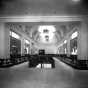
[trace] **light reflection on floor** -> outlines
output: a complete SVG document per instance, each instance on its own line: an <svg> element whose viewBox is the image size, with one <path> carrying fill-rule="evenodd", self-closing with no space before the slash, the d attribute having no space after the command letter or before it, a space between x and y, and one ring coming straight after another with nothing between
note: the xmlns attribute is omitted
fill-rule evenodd
<svg viewBox="0 0 88 88"><path fill-rule="evenodd" d="M52 68L51 64L39 64L35 67L38 68Z"/></svg>

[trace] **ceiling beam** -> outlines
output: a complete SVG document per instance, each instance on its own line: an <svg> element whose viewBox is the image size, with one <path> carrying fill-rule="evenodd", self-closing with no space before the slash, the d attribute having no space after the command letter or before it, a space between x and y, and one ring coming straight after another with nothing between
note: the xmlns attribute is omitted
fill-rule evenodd
<svg viewBox="0 0 88 88"><path fill-rule="evenodd" d="M82 18L84 17L80 16L7 16L5 17L0 17L0 22L62 22L75 21L82 21Z"/></svg>

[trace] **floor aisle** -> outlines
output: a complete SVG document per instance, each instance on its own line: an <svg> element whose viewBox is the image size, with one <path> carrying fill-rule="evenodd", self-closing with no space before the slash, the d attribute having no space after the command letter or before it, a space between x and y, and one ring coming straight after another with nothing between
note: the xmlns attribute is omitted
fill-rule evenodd
<svg viewBox="0 0 88 88"><path fill-rule="evenodd" d="M15 66L11 68L5 69L0 69L0 88L88 88L88 71L84 70L85 71L81 71L75 70L63 63L59 61L55 58L55 67L56 65L55 69L47 68L43 69L37 68L28 68L28 63L22 64L24 65L16 66Z"/></svg>

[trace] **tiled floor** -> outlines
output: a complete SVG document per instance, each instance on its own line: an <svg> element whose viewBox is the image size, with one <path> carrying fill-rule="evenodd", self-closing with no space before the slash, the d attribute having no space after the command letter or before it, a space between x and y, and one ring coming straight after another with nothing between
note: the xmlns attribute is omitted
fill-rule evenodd
<svg viewBox="0 0 88 88"><path fill-rule="evenodd" d="M55 65L55 69L48 68L50 69L42 68L44 69L36 68L28 68L28 63L26 63L22 65L15 66L11 68L5 69L1 69L0 72L0 88L88 88L88 71L84 70L85 71L81 71L75 70L65 64L61 62L56 60L55 63L56 67Z"/></svg>

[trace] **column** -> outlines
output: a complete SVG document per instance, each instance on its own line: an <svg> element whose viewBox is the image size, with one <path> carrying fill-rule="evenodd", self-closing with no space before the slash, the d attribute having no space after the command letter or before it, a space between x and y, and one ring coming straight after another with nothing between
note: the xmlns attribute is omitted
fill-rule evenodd
<svg viewBox="0 0 88 88"><path fill-rule="evenodd" d="M24 39L25 38L21 37L21 55L25 54L24 53L24 48L25 44Z"/></svg>
<svg viewBox="0 0 88 88"><path fill-rule="evenodd" d="M83 21L81 24L81 28L79 28L78 33L79 31L78 38L78 59L81 60L88 60L88 21Z"/></svg>
<svg viewBox="0 0 88 88"><path fill-rule="evenodd" d="M5 23L0 22L0 59L6 58L5 59L10 57L10 40L9 33L9 29L6 25Z"/></svg>
<svg viewBox="0 0 88 88"><path fill-rule="evenodd" d="M67 56L70 56L71 52L70 54L70 38L68 38L67 43Z"/></svg>
<svg viewBox="0 0 88 88"><path fill-rule="evenodd" d="M28 54L31 54L30 43L28 49L29 49Z"/></svg>

